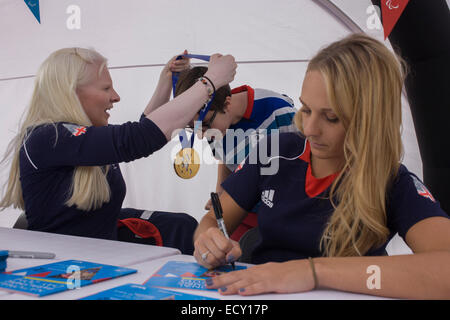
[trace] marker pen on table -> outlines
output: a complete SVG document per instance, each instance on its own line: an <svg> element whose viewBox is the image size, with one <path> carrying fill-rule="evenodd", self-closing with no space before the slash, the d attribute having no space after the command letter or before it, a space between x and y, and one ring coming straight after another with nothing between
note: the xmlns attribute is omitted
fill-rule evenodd
<svg viewBox="0 0 450 320"><path fill-rule="evenodd" d="M12 250L8 251L8 257L11 258L21 258L40 259L51 259L55 258L56 255L54 253L40 252L19 251L10 251Z"/></svg>
<svg viewBox="0 0 450 320"><path fill-rule="evenodd" d="M211 192L211 199L218 226L227 239L229 239L229 236L226 229L222 214L223 214L222 208L220 202L219 197L217 193ZM231 261L232 269L235 270L235 263Z"/></svg>

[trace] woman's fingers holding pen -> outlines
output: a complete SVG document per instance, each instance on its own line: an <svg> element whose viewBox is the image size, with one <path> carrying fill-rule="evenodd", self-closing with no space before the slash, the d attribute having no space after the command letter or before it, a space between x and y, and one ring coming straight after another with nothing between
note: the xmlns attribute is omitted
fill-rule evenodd
<svg viewBox="0 0 450 320"><path fill-rule="evenodd" d="M202 260L207 263L213 267L215 267L226 264L226 256L228 252L232 249L232 245L230 241L223 234L218 228L213 227L208 229L203 235L201 241L201 245L207 250L205 251L201 251L203 255ZM202 252L206 252L207 251L211 254L206 255Z"/></svg>
<svg viewBox="0 0 450 320"><path fill-rule="evenodd" d="M194 256L199 264L209 269L217 267L221 265L225 264L225 254L218 249L211 240L198 239L195 244Z"/></svg>
<svg viewBox="0 0 450 320"><path fill-rule="evenodd" d="M220 260L221 264L227 264L236 261L242 254L242 252L239 243L224 236L223 232L217 228L209 228L206 233L212 239L215 245L218 249L217 253L218 252L220 256ZM224 255L224 260L222 259Z"/></svg>
<svg viewBox="0 0 450 320"><path fill-rule="evenodd" d="M207 261L212 261L211 257L208 257L211 255L209 250L203 245L197 245L196 243L195 247L194 254L193 254L198 264L199 264L209 269L213 268L216 266Z"/></svg>
<svg viewBox="0 0 450 320"><path fill-rule="evenodd" d="M194 255L199 264L203 265L208 268L215 267L236 261L241 255L241 250L238 243L225 237L221 231L217 227L212 227L198 237L195 243L195 250Z"/></svg>
<svg viewBox="0 0 450 320"><path fill-rule="evenodd" d="M238 242L235 241L230 239L230 241L232 245L232 249L227 253L226 258L226 264L234 262L241 257L242 253L242 251Z"/></svg>

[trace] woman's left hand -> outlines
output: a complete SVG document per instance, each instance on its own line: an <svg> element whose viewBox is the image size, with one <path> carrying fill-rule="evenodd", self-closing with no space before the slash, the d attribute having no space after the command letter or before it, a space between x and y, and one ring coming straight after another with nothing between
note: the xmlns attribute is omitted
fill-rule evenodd
<svg viewBox="0 0 450 320"><path fill-rule="evenodd" d="M287 262L277 263L273 262L260 265L253 266L247 269L230 272L216 277L207 279L207 289L219 289L219 293L226 295L237 294L245 296L267 293L286 293L303 292L313 290L314 286L314 280L312 271L308 260L295 260Z"/></svg>

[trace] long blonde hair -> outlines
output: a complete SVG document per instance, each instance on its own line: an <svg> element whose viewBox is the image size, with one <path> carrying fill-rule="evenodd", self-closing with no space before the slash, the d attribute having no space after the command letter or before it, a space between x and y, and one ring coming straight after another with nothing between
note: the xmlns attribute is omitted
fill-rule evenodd
<svg viewBox="0 0 450 320"><path fill-rule="evenodd" d="M0 208L4 209L10 206L21 209L25 208L20 181L19 153L22 146L35 127L46 124L55 126L56 131L56 122L67 122L79 125L88 126L92 125L81 104L76 93L76 89L79 85L87 83L92 76L92 69L89 65L99 66L99 74L106 65L106 59L95 50L80 48L64 48L53 53L41 64L35 79L34 89L29 107L25 114L18 133L8 146L3 162L9 159L11 160L11 167L4 197L0 202ZM97 209L110 200L110 189L106 177L107 168L103 171L101 167L91 166L79 166L75 168L70 192L71 196L66 202L67 206L76 205L78 209L87 211Z"/></svg>
<svg viewBox="0 0 450 320"><path fill-rule="evenodd" d="M307 71L319 71L325 80L329 102L346 130L343 149L345 164L342 170L331 186L329 196L334 210L323 233L320 244L325 256L362 256L372 248L377 248L387 241L389 233L387 226L386 209L387 193L397 173L403 153L401 137L401 95L405 74L404 63L387 49L381 42L361 34L353 34L322 49L309 63ZM298 128L302 131L301 111L296 113L295 122Z"/></svg>

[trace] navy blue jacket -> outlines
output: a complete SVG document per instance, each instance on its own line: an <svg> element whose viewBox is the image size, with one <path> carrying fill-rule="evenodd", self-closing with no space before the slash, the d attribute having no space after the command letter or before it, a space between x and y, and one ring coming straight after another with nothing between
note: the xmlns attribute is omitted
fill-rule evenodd
<svg viewBox="0 0 450 320"><path fill-rule="evenodd" d="M336 175L317 179L311 174L309 144L297 133L281 133L261 141L259 145L258 157L248 157L242 167L221 184L225 190L241 208L250 211L256 203L261 202L257 211L258 223L261 240L253 251L252 262L257 264L272 261L283 261L323 256L319 243L327 223L334 210L327 194ZM434 216L448 217L437 201L418 178L401 165L394 184L387 194L387 226L390 231L388 242L397 232L404 240L408 230L419 221ZM377 248L373 247L366 255L383 255L387 243ZM271 147L275 142L279 145L279 151ZM271 166L271 170L262 170Z"/></svg>
<svg viewBox="0 0 450 320"><path fill-rule="evenodd" d="M168 143L166 137L152 121L142 116L139 122L130 122L120 125L111 125L100 127L87 127L66 123L47 124L36 127L25 140L20 152L20 177L25 207L25 211L30 230L107 239L117 239L117 220L126 192L126 187L118 163L127 162L150 155ZM78 166L103 166L103 170L106 165L110 165L107 175L107 180L111 190L111 200L98 209L87 212L78 209L74 206L69 207L64 204L71 196L70 191L74 170Z"/></svg>

